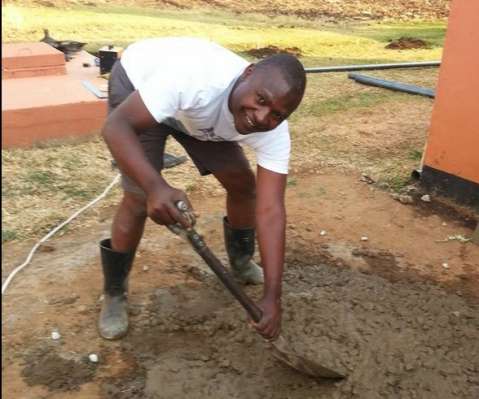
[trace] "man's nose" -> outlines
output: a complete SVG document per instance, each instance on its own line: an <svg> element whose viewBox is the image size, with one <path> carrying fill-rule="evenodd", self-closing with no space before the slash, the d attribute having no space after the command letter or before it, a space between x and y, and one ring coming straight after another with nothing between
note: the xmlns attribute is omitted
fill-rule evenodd
<svg viewBox="0 0 479 399"><path fill-rule="evenodd" d="M266 107L260 107L255 114L256 119L256 123L261 127L266 127L268 126L269 116L269 109Z"/></svg>

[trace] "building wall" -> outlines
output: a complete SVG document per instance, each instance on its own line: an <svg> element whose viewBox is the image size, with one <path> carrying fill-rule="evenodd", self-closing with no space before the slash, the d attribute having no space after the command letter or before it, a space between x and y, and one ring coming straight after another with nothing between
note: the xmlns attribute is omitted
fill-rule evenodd
<svg viewBox="0 0 479 399"><path fill-rule="evenodd" d="M450 12L442 62L440 67L439 78L433 110L430 130L424 160L424 165L436 171L442 172L473 183L479 184L479 0L452 0L450 7Z"/></svg>

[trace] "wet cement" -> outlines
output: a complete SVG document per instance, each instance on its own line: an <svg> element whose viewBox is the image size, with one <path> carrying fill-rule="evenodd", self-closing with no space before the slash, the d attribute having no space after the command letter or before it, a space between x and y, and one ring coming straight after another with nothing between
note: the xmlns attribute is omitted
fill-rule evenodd
<svg viewBox="0 0 479 399"><path fill-rule="evenodd" d="M326 366L344 373L348 377L338 382L314 379L301 375L274 359L268 345L246 326L244 313L213 277L202 270L190 271L201 280L198 284L159 289L152 295L148 310L136 315L133 330L123 349L132 351L145 372L138 375L137 384L144 384L144 390L138 389L137 398L290 398L475 398L479 397L479 314L477 305L430 283L404 281L392 282L377 276L320 264L304 266L290 265L285 274L283 335L296 351ZM120 381L113 381L108 397L118 397ZM250 287L249 294L258 296L260 290Z"/></svg>

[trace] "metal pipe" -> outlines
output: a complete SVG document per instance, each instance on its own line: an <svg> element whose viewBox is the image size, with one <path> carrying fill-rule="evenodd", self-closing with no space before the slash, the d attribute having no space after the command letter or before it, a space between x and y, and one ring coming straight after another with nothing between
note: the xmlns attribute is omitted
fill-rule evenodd
<svg viewBox="0 0 479 399"><path fill-rule="evenodd" d="M316 73L339 72L351 71L368 70L378 70L387 69L406 68L429 67L436 67L440 66L441 62L439 61L425 61L421 62L396 63L384 64L369 64L349 65L337 66L325 67L309 68L305 68L305 73Z"/></svg>
<svg viewBox="0 0 479 399"><path fill-rule="evenodd" d="M425 88L414 85L398 82L386 80L364 75L356 73L349 73L348 77L358 82L363 84L385 88L397 91L405 92L411 94L416 94L426 96L431 98L435 98L435 92L433 89Z"/></svg>

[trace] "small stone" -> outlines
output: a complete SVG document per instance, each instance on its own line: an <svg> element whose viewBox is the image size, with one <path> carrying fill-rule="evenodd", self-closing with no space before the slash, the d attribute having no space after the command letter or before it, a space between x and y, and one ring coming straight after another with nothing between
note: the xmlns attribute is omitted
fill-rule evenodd
<svg viewBox="0 0 479 399"><path fill-rule="evenodd" d="M143 266L143 271L147 272L149 269L150 268L146 265Z"/></svg>
<svg viewBox="0 0 479 399"><path fill-rule="evenodd" d="M325 236L326 235L326 231L325 230L321 230L320 233L321 236Z"/></svg>
<svg viewBox="0 0 479 399"><path fill-rule="evenodd" d="M92 354L89 354L88 359L89 357L90 362L95 363L97 363L99 360L98 355L94 353L90 353Z"/></svg>
<svg viewBox="0 0 479 399"><path fill-rule="evenodd" d="M391 196L394 200L399 200L400 195L396 193L392 193Z"/></svg>
<svg viewBox="0 0 479 399"><path fill-rule="evenodd" d="M424 202L431 202L431 198L430 195L426 194L426 195L421 196L421 200Z"/></svg>
<svg viewBox="0 0 479 399"><path fill-rule="evenodd" d="M447 223L446 222L442 222L442 226L447 226Z"/></svg>
<svg viewBox="0 0 479 399"><path fill-rule="evenodd" d="M452 314L457 317L461 316L460 315L460 312L458 311L453 311Z"/></svg>
<svg viewBox="0 0 479 399"><path fill-rule="evenodd" d="M227 359L222 359L224 360L220 361L220 367L229 368L231 366L231 362Z"/></svg>
<svg viewBox="0 0 479 399"><path fill-rule="evenodd" d="M59 340L61 337L60 333L57 331L53 331L51 334L51 338L54 340Z"/></svg>
<svg viewBox="0 0 479 399"><path fill-rule="evenodd" d="M403 188L402 188L400 192L403 194L408 194L410 195L417 192L417 188L414 186L413 186L409 185L411 186L407 186Z"/></svg>
<svg viewBox="0 0 479 399"><path fill-rule="evenodd" d="M41 252L51 252L55 251L56 248L52 245L43 243L43 244L40 245L38 249Z"/></svg>
<svg viewBox="0 0 479 399"><path fill-rule="evenodd" d="M413 198L409 195L400 195L399 197L399 201L404 204L412 204L414 202Z"/></svg>
<svg viewBox="0 0 479 399"><path fill-rule="evenodd" d="M443 264L442 262L442 267L446 269L450 268L449 267L448 263L444 262Z"/></svg>
<svg viewBox="0 0 479 399"><path fill-rule="evenodd" d="M77 309L78 313L83 314L87 313L88 310L87 306L83 305L79 305Z"/></svg>
<svg viewBox="0 0 479 399"><path fill-rule="evenodd" d="M370 239L366 236L362 236L361 239L361 241L367 241Z"/></svg>
<svg viewBox="0 0 479 399"><path fill-rule="evenodd" d="M362 174L361 179L360 177L360 181L364 182L368 184L373 184L375 182L374 179L373 179L369 176L365 174Z"/></svg>

